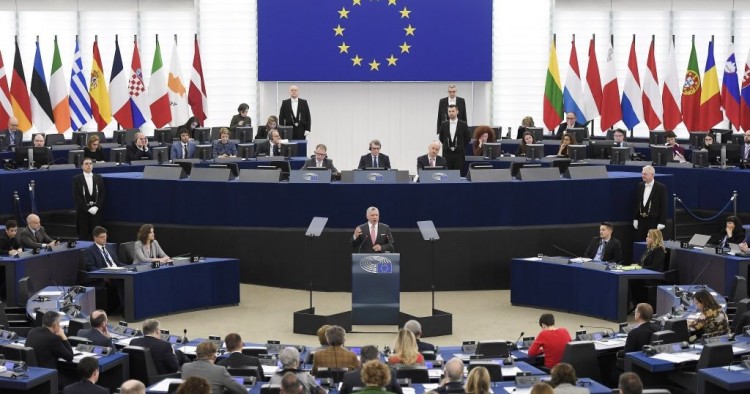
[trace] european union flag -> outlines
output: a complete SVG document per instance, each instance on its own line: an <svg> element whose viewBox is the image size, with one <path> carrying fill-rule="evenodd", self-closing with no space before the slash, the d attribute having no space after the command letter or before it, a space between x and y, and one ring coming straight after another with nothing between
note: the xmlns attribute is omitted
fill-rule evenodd
<svg viewBox="0 0 750 394"><path fill-rule="evenodd" d="M264 81L490 81L492 77L492 0L258 0L259 80Z"/></svg>

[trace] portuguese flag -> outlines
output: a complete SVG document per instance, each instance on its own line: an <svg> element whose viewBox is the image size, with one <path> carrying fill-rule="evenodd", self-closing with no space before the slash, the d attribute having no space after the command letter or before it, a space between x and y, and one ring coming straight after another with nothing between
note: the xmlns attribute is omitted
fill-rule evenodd
<svg viewBox="0 0 750 394"><path fill-rule="evenodd" d="M683 84L682 91L681 104L683 121L689 131L701 131L701 118L700 114L701 94L702 90L701 85L701 81L695 46L695 41L693 36L692 48L686 73Z"/></svg>

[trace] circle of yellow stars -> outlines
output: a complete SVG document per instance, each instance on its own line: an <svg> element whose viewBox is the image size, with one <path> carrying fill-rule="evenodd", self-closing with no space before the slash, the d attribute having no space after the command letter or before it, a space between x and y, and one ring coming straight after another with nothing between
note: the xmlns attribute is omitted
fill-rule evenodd
<svg viewBox="0 0 750 394"><path fill-rule="evenodd" d="M344 40L346 27L342 27L340 22L333 29L334 33L334 37L341 36L342 40L341 44L337 46L341 54L345 54L349 55L350 46ZM407 40L409 36L414 37L416 29L409 23L403 29L405 32L405 38L402 44L397 46L400 50L399 54L410 53L411 46ZM340 20L347 19L349 14L355 6L361 6L361 0L352 0L352 5L350 10L343 6L342 9L337 11ZM375 57L368 63L364 63L370 66L370 71L379 71L381 64ZM355 66L362 67L362 63L365 59L361 57L355 51L355 56L351 59L353 68ZM388 67L392 66L396 67L398 59L392 52L389 57L385 58ZM409 19L411 11L405 6L399 11L401 19ZM393 6L398 8L397 0L388 0L387 6Z"/></svg>

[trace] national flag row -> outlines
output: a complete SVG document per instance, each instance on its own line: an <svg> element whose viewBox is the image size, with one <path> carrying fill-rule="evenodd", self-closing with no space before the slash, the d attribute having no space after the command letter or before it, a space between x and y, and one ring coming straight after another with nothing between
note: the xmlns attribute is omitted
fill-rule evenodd
<svg viewBox="0 0 750 394"><path fill-rule="evenodd" d="M29 94L17 39L15 45L15 54L10 86L0 52L0 127L7 125L11 116L18 119L19 129L25 132L35 126L38 131L63 133L70 129L78 131L93 118L97 130L101 132L114 119L121 128L139 128L150 119L157 128L185 123L190 116L188 106L201 125L207 116L207 97L197 36L194 44L195 50L189 88L185 88L181 78L182 74L176 40L172 51L171 68L167 71L162 59L158 36L156 43L148 88L144 81L137 41L135 41L130 69L124 69L117 36L114 43L115 49L112 69L108 80L104 72L97 38L93 44L93 58L88 84L85 76L77 37L69 84L65 77L55 35L53 58L48 88L42 61L39 39L37 42Z"/></svg>
<svg viewBox="0 0 750 394"><path fill-rule="evenodd" d="M666 74L660 84L654 52L655 38L651 39L645 70L641 80L636 56L634 35L630 50L622 96L619 91L611 41L608 47L603 68L600 75L595 48L595 37L589 42L586 78L582 81L574 39L572 45L565 83L561 83L554 40L551 46L543 102L544 123L551 131L564 119L564 113L573 112L581 125L600 116L601 131L606 131L622 120L628 130L643 122L651 131L660 126L665 130L672 131L682 122L689 131L706 131L723 121L725 116L735 130L750 130L750 52L747 58L740 87L733 44L729 47L729 55L725 63L721 89L719 89L718 75L714 58L714 40L710 40L702 81L697 60L694 37L687 68L681 79L676 64L674 41L671 42L666 62Z"/></svg>

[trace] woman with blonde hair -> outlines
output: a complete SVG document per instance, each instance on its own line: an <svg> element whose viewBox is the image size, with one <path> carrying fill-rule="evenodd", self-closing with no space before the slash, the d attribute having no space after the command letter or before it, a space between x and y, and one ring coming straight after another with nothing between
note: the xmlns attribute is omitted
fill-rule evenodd
<svg viewBox="0 0 750 394"><path fill-rule="evenodd" d="M464 390L466 394L486 394L490 393L490 377L489 373L485 367L478 366L472 369L469 373L466 381Z"/></svg>
<svg viewBox="0 0 750 394"><path fill-rule="evenodd" d="M101 162L105 161L105 157L101 145L100 137L96 135L92 135L89 139L84 150L84 158L90 158L96 162Z"/></svg>
<svg viewBox="0 0 750 394"><path fill-rule="evenodd" d="M535 127L535 124L533 119L531 116L527 116L522 119L521 126L519 126L517 132L516 139L521 139L523 135L527 130L527 128L531 127Z"/></svg>
<svg viewBox="0 0 750 394"><path fill-rule="evenodd" d="M418 352L418 349L415 336L411 331L402 328L399 331L394 347L394 352L388 359L388 364L395 367L406 367L425 364L423 355Z"/></svg>

